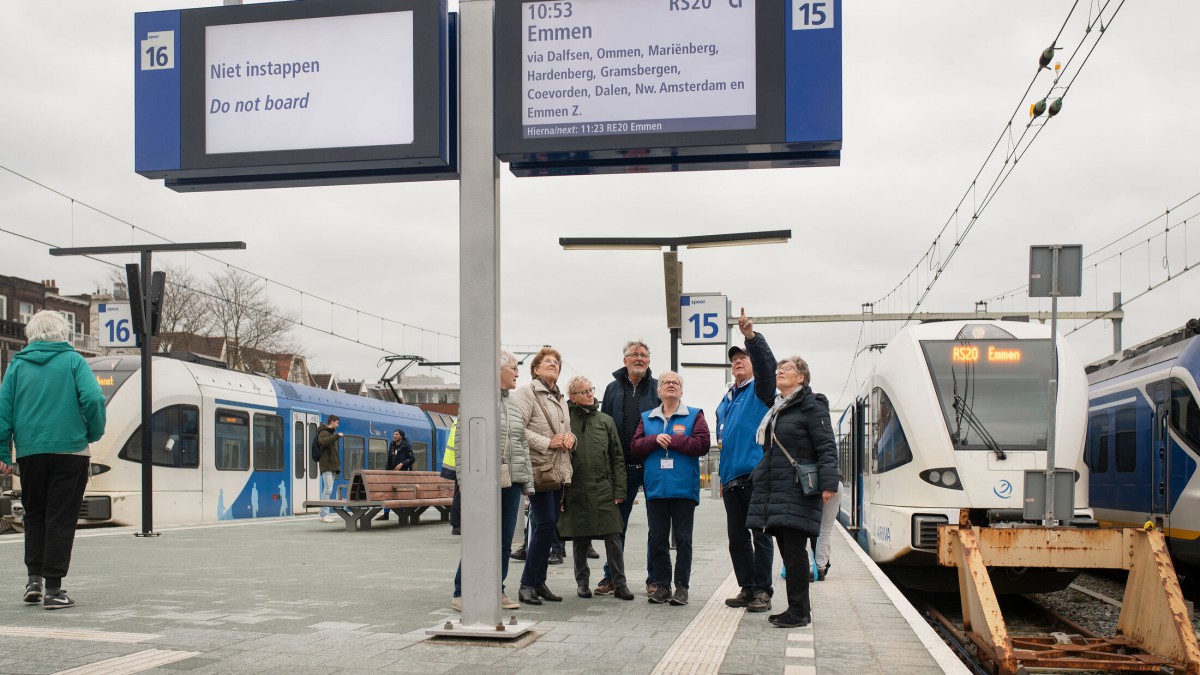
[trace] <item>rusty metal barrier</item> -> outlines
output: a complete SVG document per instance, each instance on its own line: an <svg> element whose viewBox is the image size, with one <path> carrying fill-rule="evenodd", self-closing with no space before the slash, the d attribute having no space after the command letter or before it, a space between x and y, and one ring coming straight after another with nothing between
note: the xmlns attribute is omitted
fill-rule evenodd
<svg viewBox="0 0 1200 675"><path fill-rule="evenodd" d="M991 528L971 526L963 511L959 525L939 525L938 564L957 567L965 632L1003 674L1017 673L1019 668L1074 668L1121 671L1158 671L1165 667L1193 675L1200 675L1200 649L1162 533L1152 529L1084 529L1036 527ZM1082 569L1126 569L1129 573L1115 638L1094 638L1013 637L1008 633L987 569L991 567L1052 567Z"/></svg>

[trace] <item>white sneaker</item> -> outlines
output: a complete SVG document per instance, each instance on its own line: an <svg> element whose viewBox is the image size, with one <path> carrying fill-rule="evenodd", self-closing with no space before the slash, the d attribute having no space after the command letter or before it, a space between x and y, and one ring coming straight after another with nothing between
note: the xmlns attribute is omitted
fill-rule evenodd
<svg viewBox="0 0 1200 675"><path fill-rule="evenodd" d="M502 609L511 610L520 608L520 604L510 599L504 594L502 593L500 597L500 602Z"/></svg>
<svg viewBox="0 0 1200 675"><path fill-rule="evenodd" d="M334 515L325 516L320 518L320 522L330 523L334 523L338 522L339 518Z"/></svg>
<svg viewBox="0 0 1200 675"><path fill-rule="evenodd" d="M461 596L458 597L453 597L452 600L451 606L454 611L462 612L462 601Z"/></svg>

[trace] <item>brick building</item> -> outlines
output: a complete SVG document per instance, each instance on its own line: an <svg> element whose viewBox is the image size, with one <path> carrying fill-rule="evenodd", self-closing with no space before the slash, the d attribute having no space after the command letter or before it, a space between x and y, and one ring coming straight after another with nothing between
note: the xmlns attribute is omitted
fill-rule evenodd
<svg viewBox="0 0 1200 675"><path fill-rule="evenodd" d="M84 356L98 356L97 339L91 332L92 314L92 296L88 294L70 296L62 295L55 280L37 282L16 277L0 275L0 379L6 371L14 355L26 346L25 327L32 316L39 311L50 310L59 312L67 321L70 334L67 339Z"/></svg>

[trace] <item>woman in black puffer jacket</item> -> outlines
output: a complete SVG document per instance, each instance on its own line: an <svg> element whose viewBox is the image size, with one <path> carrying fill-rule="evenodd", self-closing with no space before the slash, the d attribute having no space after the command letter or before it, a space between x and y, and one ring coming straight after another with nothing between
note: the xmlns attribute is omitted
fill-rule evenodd
<svg viewBox="0 0 1200 675"><path fill-rule="evenodd" d="M759 441L764 451L763 457L751 475L752 491L746 526L754 530L764 530L775 538L785 567L793 572L786 579L788 611L767 617L776 626L786 628L806 626L811 622L806 542L819 534L824 503L835 497L840 480L836 445L831 426L828 401L824 395L811 392L808 364L797 356L777 363L764 337L754 332L752 323L743 310L738 322L756 379L774 377L779 394L771 400L761 399L770 409L759 429ZM796 472L780 445L799 463L818 465L820 495L805 496L796 480Z"/></svg>

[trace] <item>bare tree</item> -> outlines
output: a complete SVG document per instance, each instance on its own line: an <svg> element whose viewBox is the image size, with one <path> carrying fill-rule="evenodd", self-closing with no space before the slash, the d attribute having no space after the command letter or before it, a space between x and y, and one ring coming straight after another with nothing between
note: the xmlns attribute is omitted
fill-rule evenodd
<svg viewBox="0 0 1200 675"><path fill-rule="evenodd" d="M247 362L264 353L295 353L297 350L289 334L292 323L296 320L294 313L280 308L269 299L266 293L266 281L230 267L218 272L213 272L203 286L204 293L208 296L207 313L212 322L210 333L225 338L228 366L238 370L250 369L255 365Z"/></svg>
<svg viewBox="0 0 1200 675"><path fill-rule="evenodd" d="M186 267L168 262L155 265L166 274L166 286L159 316L159 332L163 334L189 334L202 336L208 335L213 327L213 323L209 310L209 298L205 296L200 282ZM109 281L114 285L127 283L125 271L120 269L112 269L109 275ZM168 338L160 341L159 351L169 352L173 346Z"/></svg>

